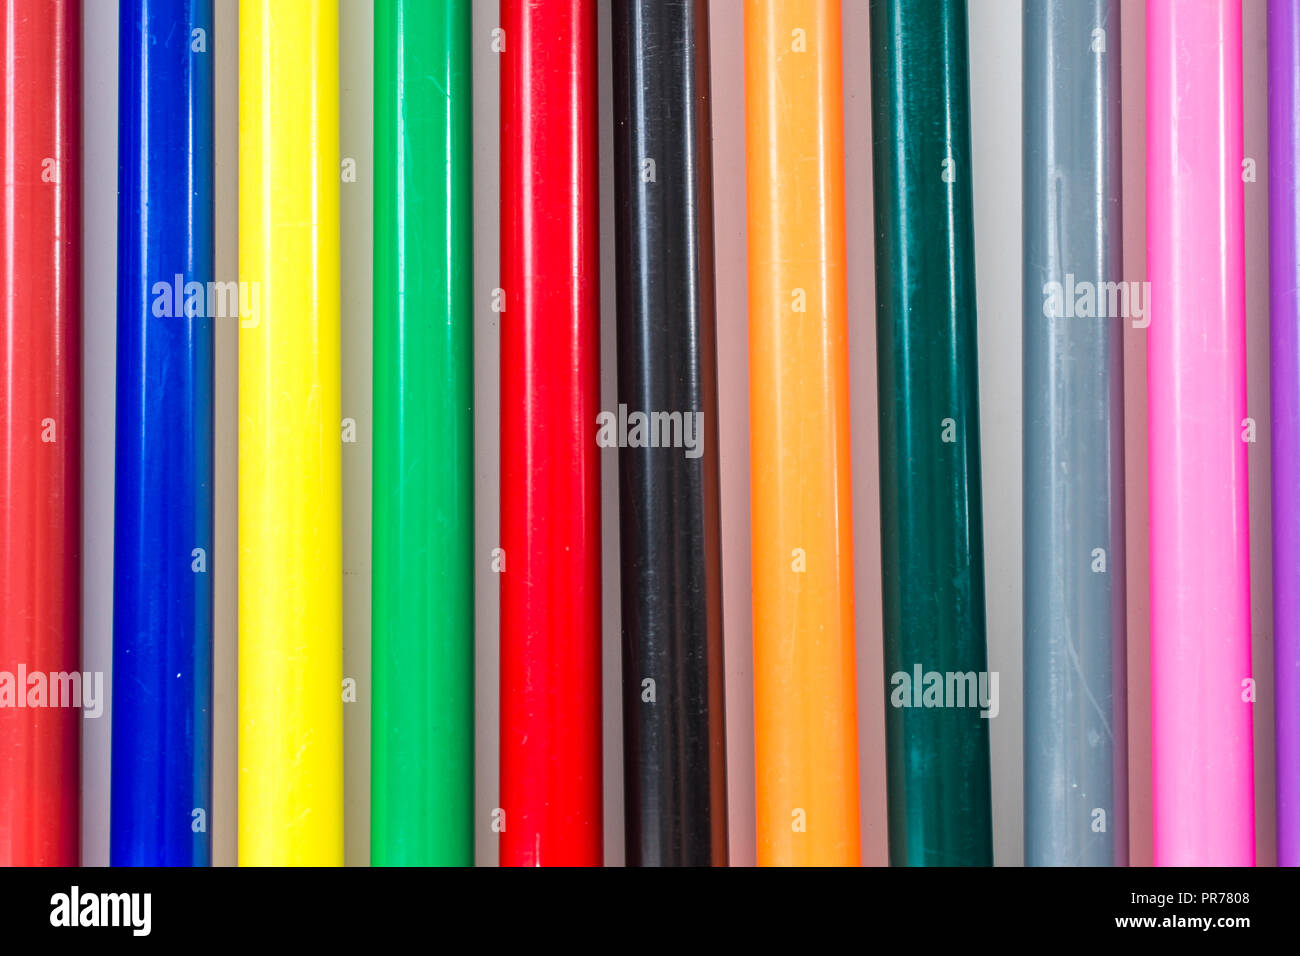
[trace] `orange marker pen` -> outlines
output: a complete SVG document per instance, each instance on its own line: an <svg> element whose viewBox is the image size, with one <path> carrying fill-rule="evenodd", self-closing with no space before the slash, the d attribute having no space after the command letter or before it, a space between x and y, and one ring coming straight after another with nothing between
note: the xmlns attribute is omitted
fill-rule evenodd
<svg viewBox="0 0 1300 956"><path fill-rule="evenodd" d="M859 865L860 859L852 543L840 15L839 0L746 0L745 21L751 483L757 805L757 860L760 865Z"/></svg>

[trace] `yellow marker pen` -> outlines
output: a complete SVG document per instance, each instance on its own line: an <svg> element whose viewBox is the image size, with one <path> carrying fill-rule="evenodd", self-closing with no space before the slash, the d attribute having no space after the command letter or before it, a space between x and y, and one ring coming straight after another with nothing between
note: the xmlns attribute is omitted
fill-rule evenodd
<svg viewBox="0 0 1300 956"><path fill-rule="evenodd" d="M239 14L239 273L241 297L239 344L239 701L238 859L241 865L342 865L344 856L342 711L339 160L338 0L241 0Z"/></svg>

